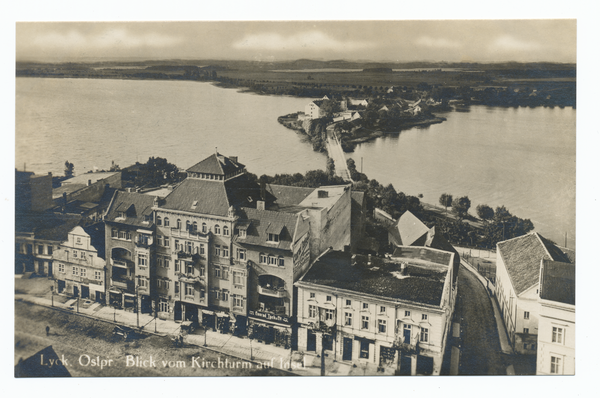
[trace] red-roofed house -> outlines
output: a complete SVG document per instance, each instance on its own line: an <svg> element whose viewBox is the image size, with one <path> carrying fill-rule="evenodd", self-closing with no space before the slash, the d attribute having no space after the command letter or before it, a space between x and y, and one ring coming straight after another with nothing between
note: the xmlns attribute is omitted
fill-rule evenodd
<svg viewBox="0 0 600 398"><path fill-rule="evenodd" d="M542 260L549 260L570 263L569 257L559 248L536 232L533 232L522 236L497 243L496 295L507 331L514 350L522 354L537 354L537 345L539 308L538 301L540 266Z"/></svg>

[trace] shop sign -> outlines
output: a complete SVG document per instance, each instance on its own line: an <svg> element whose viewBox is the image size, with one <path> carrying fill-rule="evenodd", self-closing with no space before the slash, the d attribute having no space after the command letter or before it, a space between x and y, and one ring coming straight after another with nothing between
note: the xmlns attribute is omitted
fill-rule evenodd
<svg viewBox="0 0 600 398"><path fill-rule="evenodd" d="M277 315L259 311L249 310L249 315L254 317L261 318L265 319L266 320L285 323L290 324L291 322L290 317L286 316Z"/></svg>

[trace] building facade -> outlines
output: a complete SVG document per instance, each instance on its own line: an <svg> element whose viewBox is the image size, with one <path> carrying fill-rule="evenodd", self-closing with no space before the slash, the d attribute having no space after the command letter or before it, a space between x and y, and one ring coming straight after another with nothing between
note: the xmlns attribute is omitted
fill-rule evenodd
<svg viewBox="0 0 600 398"><path fill-rule="evenodd" d="M53 252L52 257L54 265L52 275L55 280L55 288L57 293L104 303L106 298L105 294L106 268L104 245L104 223L98 223L85 227L77 226L69 232L67 240L61 243L58 249Z"/></svg>
<svg viewBox="0 0 600 398"><path fill-rule="evenodd" d="M541 375L575 375L575 369L575 264L542 260L540 275L538 343L536 365L536 374Z"/></svg>
<svg viewBox="0 0 600 398"><path fill-rule="evenodd" d="M333 356L335 360L367 368L372 367L387 374L440 374L448 332L455 303L456 287L453 281L453 253L430 248L398 247L391 258L384 258L356 255L345 252L331 251L322 255L296 284L298 291L298 350L309 354Z"/></svg>
<svg viewBox="0 0 600 398"><path fill-rule="evenodd" d="M496 278L495 293L509 337L510 341L515 352L522 354L535 355L537 351L539 312L539 306L538 302L540 266L542 260L550 260L571 263L570 254L555 245L537 233L533 232L525 235L498 243L497 248Z"/></svg>

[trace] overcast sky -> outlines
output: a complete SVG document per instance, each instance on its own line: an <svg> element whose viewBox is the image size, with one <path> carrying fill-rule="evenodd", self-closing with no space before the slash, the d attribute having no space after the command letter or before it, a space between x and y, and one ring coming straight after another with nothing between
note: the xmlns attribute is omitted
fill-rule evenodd
<svg viewBox="0 0 600 398"><path fill-rule="evenodd" d="M106 22L69 23L47 22L17 22L16 27L16 60L57 61L103 59L236 59L266 61L273 60L292 60L302 58L331 60L335 59L385 61L468 61L472 62L529 61L576 62L576 21L572 19L551 20L448 20L426 21L322 21L304 22L300 21L256 22Z"/></svg>

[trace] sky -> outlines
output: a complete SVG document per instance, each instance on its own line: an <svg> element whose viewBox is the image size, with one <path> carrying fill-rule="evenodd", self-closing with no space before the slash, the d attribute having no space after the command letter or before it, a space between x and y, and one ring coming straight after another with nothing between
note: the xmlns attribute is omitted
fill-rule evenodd
<svg viewBox="0 0 600 398"><path fill-rule="evenodd" d="M228 59L266 61L293 60L303 58L327 60L357 60L402 62L419 61L474 62L576 62L576 44L577 22L573 19L488 20L431 20L309 21L265 21L99 22L16 22L16 61L52 61L175 59Z"/></svg>

